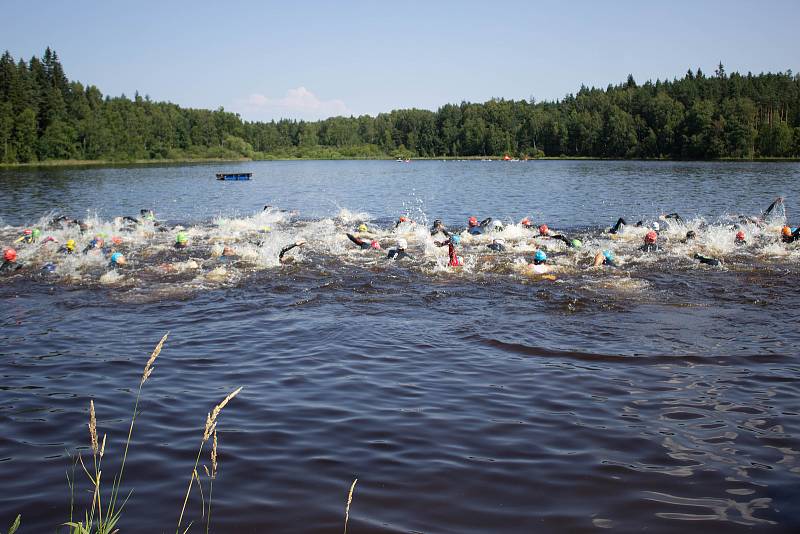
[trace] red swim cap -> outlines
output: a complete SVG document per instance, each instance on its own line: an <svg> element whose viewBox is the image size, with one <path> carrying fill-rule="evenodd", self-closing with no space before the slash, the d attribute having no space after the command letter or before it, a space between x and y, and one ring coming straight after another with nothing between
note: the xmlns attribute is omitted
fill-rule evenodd
<svg viewBox="0 0 800 534"><path fill-rule="evenodd" d="M549 231L549 229L547 225L545 224L541 224L538 229L541 236L542 235L547 235Z"/></svg>
<svg viewBox="0 0 800 534"><path fill-rule="evenodd" d="M530 225L530 221L528 217L524 217L520 222L521 225L525 226Z"/></svg>
<svg viewBox="0 0 800 534"><path fill-rule="evenodd" d="M118 245L122 243L122 238L118 236L113 236L111 240L114 244Z"/></svg>
<svg viewBox="0 0 800 534"><path fill-rule="evenodd" d="M377 240L373 240L372 242L371 240L370 247L373 249L379 250L381 249L381 245L380 244Z"/></svg>
<svg viewBox="0 0 800 534"><path fill-rule="evenodd" d="M468 219L468 223L470 227L473 227L478 225L478 221L476 217L474 216L473 216Z"/></svg>
<svg viewBox="0 0 800 534"><path fill-rule="evenodd" d="M403 223L404 222L408 222L408 218L404 216L400 216L402 217L399 217L399 222Z"/></svg>
<svg viewBox="0 0 800 534"><path fill-rule="evenodd" d="M3 257L5 261L12 262L16 260L17 256L17 252L12 248L8 248L4 250L4 252Z"/></svg>
<svg viewBox="0 0 800 534"><path fill-rule="evenodd" d="M657 234L655 231L651 230L645 236L645 243L649 244L653 244L656 242L657 238Z"/></svg>
<svg viewBox="0 0 800 534"><path fill-rule="evenodd" d="M32 235L32 230L30 229L25 229L23 232L24 235Z"/></svg>
<svg viewBox="0 0 800 534"><path fill-rule="evenodd" d="M738 231L736 235L736 240L741 241L742 241L745 239L745 235L743 231Z"/></svg>

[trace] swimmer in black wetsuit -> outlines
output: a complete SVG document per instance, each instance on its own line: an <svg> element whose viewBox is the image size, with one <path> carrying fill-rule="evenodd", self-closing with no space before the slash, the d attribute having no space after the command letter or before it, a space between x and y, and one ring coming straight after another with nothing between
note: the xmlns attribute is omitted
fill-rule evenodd
<svg viewBox="0 0 800 534"><path fill-rule="evenodd" d="M413 260L413 257L409 255L406 251L408 245L406 240L401 238L397 240L396 247L389 250L387 255L387 259L398 261L402 259L407 258Z"/></svg>
<svg viewBox="0 0 800 534"><path fill-rule="evenodd" d="M436 219L433 223L431 230L431 234L432 236L440 232L449 238L450 234L447 229L443 224L443 223L440 219Z"/></svg>
<svg viewBox="0 0 800 534"><path fill-rule="evenodd" d="M687 243L692 240L696 239L696 232L692 230L688 230L685 237L681 242L682 243Z"/></svg>
<svg viewBox="0 0 800 534"><path fill-rule="evenodd" d="M781 239L783 243L789 244L794 242L800 240L800 227L796 228L793 230L788 226L782 226L782 235Z"/></svg>
<svg viewBox="0 0 800 534"><path fill-rule="evenodd" d="M721 260L714 258L705 256L698 253L693 254L693 258L699 261L700 263L712 266L718 266L722 264Z"/></svg>
<svg viewBox="0 0 800 534"><path fill-rule="evenodd" d="M624 218L620 217L615 224L609 231L610 234L616 234L621 230L622 226L626 225L627 223Z"/></svg>
<svg viewBox="0 0 800 534"><path fill-rule="evenodd" d="M495 252L505 252L506 250L505 243L503 239L493 239L492 243L486 245L489 249Z"/></svg>
<svg viewBox="0 0 800 534"><path fill-rule="evenodd" d="M379 250L381 247L379 242L375 240L369 240L356 237L351 234L347 233L346 235L351 242L358 246L363 250L375 249Z"/></svg>
<svg viewBox="0 0 800 534"><path fill-rule="evenodd" d="M284 263L288 263L294 260L293 258L289 257L285 257L285 254L296 247L301 247L305 245L307 241L301 240L298 241L282 248L279 254L279 262Z"/></svg>

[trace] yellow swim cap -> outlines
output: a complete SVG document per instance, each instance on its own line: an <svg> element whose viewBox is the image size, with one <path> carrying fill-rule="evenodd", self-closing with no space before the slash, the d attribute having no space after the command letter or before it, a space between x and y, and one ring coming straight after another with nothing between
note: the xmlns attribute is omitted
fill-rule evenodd
<svg viewBox="0 0 800 534"><path fill-rule="evenodd" d="M363 223L359 225L358 230L360 232L367 232L368 230L367 225Z"/></svg>
<svg viewBox="0 0 800 534"><path fill-rule="evenodd" d="M75 245L76 245L75 241L72 239L71 239L67 241L65 245L67 249L71 251L75 249Z"/></svg>

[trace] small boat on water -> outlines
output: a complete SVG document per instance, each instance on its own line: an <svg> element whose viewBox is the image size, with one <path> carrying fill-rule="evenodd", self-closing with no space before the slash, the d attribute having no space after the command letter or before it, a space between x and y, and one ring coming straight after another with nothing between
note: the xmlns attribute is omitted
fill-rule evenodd
<svg viewBox="0 0 800 534"><path fill-rule="evenodd" d="M233 181L247 181L251 179L253 173L249 172L245 172L241 173L216 173L216 180Z"/></svg>

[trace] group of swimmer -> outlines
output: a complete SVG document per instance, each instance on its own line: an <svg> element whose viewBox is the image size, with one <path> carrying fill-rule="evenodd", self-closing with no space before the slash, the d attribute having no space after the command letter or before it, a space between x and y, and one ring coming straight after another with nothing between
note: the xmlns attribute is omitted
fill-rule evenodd
<svg viewBox="0 0 800 534"><path fill-rule="evenodd" d="M58 268L58 257L85 255L101 259L109 268L125 270L128 263L125 233L146 227L149 235L160 233L174 233L173 250L177 252L191 250L191 244L186 229L178 225L171 227L156 218L152 209L142 209L138 218L126 216L116 218L114 224L120 235L95 233L90 222L60 216L49 221L43 228L27 228L4 250L0 274L10 274L27 268L26 264L19 260L17 247L38 247L37 256L49 259L42 264L30 267L46 273L54 273ZM533 274L546 275L557 269L547 254L553 250L576 251L584 248L581 239L552 231L546 224L534 224L528 216L519 222L519 227L533 233L532 237L522 239L524 247L513 248L504 237L507 228L503 223L490 217L480 221L474 216L468 219L465 227L449 230L439 218L435 220L429 232L434 247L447 247L447 267L456 269L465 266L464 258L459 252L466 245L481 247L489 254L516 252L531 253L522 268ZM409 253L408 237L419 237L417 231L428 232L406 216L401 216L391 229L380 229L361 222L355 230L343 232L348 241L360 249L375 254L384 254L384 243L391 239L391 244L385 254L386 261L416 262L415 256ZM635 235L644 233L638 251L647 254L660 252L662 248L662 226L684 224L683 218L678 213L669 213L652 222L640 221L630 226L623 217L603 232L612 239L621 237L629 227L642 229ZM756 227L767 229L767 220L778 206L783 206L784 198L778 197L758 216L740 216L727 229L735 233L732 241L735 246L746 247L750 241L745 229ZM591 251L586 268L618 267L621 263L612 247ZM758 238L788 244L800 241L800 229L782 225L779 236L771 237L769 233L760 233ZM291 262L290 251L308 244L304 238L282 246L277 259L280 264ZM217 262L237 258L237 251L227 245L212 253L208 260ZM695 252L690 257L704 265L719 266L724 262L722 258ZM702 224L696 229L687 231L679 241L683 244L694 242L707 225ZM177 262L165 261L158 266L165 272L175 271ZM49 232L56 232L67 237L62 244ZM257 238L251 244L259 248L264 242Z"/></svg>

